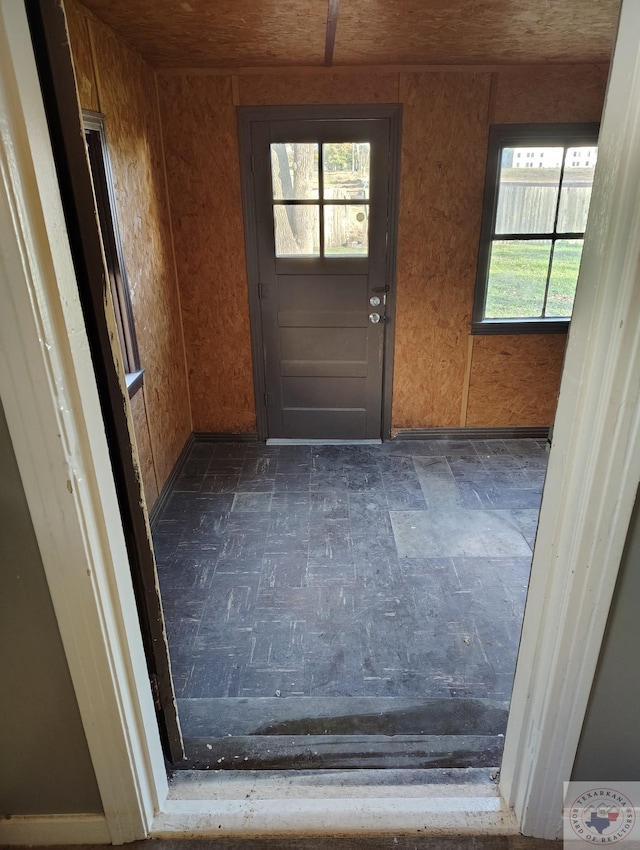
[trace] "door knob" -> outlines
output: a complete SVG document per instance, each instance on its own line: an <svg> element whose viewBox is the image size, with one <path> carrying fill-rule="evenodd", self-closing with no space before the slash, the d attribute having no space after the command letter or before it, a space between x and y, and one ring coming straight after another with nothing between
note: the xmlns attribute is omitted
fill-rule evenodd
<svg viewBox="0 0 640 850"><path fill-rule="evenodd" d="M381 321L381 317L379 313L374 312L369 315L369 319L371 323L376 324L380 322Z"/></svg>

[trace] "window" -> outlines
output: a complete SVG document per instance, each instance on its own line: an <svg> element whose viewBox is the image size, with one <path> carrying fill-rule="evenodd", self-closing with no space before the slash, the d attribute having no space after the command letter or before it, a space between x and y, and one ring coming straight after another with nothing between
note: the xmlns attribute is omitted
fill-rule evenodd
<svg viewBox="0 0 640 850"><path fill-rule="evenodd" d="M354 143L280 143L271 143L271 166L275 245L277 257L328 257L348 256L367 257L368 251L370 144L366 142Z"/></svg>
<svg viewBox="0 0 640 850"><path fill-rule="evenodd" d="M571 317L597 155L597 125L500 125L492 127L490 132L481 235L472 324L472 333L564 332ZM522 169L522 158L537 160L538 167L530 172Z"/></svg>
<svg viewBox="0 0 640 850"><path fill-rule="evenodd" d="M98 216L117 327L129 395L133 395L142 383L143 370L141 370L129 290L116 215L115 196L104 128L104 119L101 114L84 110L83 117L85 135Z"/></svg>

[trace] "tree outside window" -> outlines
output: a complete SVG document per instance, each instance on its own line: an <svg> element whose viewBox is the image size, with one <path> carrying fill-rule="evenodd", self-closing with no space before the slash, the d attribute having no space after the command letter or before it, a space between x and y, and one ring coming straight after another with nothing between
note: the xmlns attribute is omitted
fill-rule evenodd
<svg viewBox="0 0 640 850"><path fill-rule="evenodd" d="M275 246L277 257L367 256L368 250L370 143L271 143L271 164Z"/></svg>

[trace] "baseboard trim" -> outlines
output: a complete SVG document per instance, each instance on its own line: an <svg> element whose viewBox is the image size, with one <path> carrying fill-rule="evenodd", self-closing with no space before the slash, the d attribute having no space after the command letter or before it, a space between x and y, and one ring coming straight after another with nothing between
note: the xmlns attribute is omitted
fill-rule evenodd
<svg viewBox="0 0 640 850"><path fill-rule="evenodd" d="M72 845L95 844L111 845L111 838L105 816L97 814L69 814L67 815L38 815L24 816L20 815L7 817L0 820L0 842L3 846L38 845Z"/></svg>
<svg viewBox="0 0 640 850"><path fill-rule="evenodd" d="M194 442L258 442L258 437L257 432L238 433L216 432L194 432L192 435Z"/></svg>
<svg viewBox="0 0 640 850"><path fill-rule="evenodd" d="M191 434L187 439L175 464L163 486L156 501L149 513L149 520L152 530L169 497L174 484L185 462L191 448L194 442L194 434Z"/></svg>
<svg viewBox="0 0 640 850"><path fill-rule="evenodd" d="M432 440L436 439L449 440L463 439L470 440L478 439L482 440L499 439L548 439L550 427L520 427L506 428L502 427L490 428L439 428L401 429L392 434L392 440Z"/></svg>
<svg viewBox="0 0 640 850"><path fill-rule="evenodd" d="M170 474L164 484L157 499L149 513L149 520L152 530L169 497L178 476L194 443L207 442L257 442L257 432L237 434L218 432L193 432L188 438Z"/></svg>

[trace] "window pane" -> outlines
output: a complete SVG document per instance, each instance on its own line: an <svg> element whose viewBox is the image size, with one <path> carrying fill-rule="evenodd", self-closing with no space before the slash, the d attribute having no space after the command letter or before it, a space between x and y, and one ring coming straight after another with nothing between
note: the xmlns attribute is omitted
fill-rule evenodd
<svg viewBox="0 0 640 850"><path fill-rule="evenodd" d="M560 147L508 147L503 149L499 178L499 187L495 234L548 233L553 230L562 160L564 149Z"/></svg>
<svg viewBox="0 0 640 850"><path fill-rule="evenodd" d="M318 199L319 195L318 160L318 145L314 143L279 143L271 145L271 155L272 187L274 200L303 200Z"/></svg>
<svg viewBox="0 0 640 850"><path fill-rule="evenodd" d="M485 318L541 318L551 249L551 240L515 241L494 241L492 245L485 312Z"/></svg>
<svg viewBox="0 0 640 850"><path fill-rule="evenodd" d="M577 240L557 240L554 249L554 253L545 313L546 317L560 317L564 318L571 317L583 245L583 239Z"/></svg>
<svg viewBox="0 0 640 850"><path fill-rule="evenodd" d="M277 257L296 256L319 256L319 208L314 205L305 205L301 206L282 204L274 205L275 247Z"/></svg>
<svg viewBox="0 0 640 850"><path fill-rule="evenodd" d="M337 255L366 256L368 252L368 223L369 207L358 205L341 205L327 204L324 208L325 248L325 256Z"/></svg>
<svg viewBox="0 0 640 850"><path fill-rule="evenodd" d="M572 147L567 150L566 160L560 199L559 212L557 228L558 232L568 232L581 233L585 230L593 182L595 164L597 157L597 146Z"/></svg>
<svg viewBox="0 0 640 850"><path fill-rule="evenodd" d="M370 158L370 143L328 143L323 145L323 165L324 199L340 199L369 198Z"/></svg>

